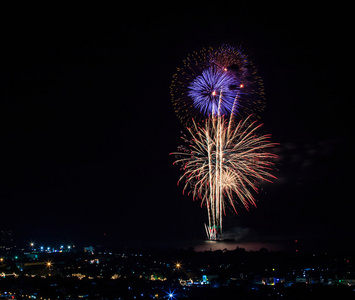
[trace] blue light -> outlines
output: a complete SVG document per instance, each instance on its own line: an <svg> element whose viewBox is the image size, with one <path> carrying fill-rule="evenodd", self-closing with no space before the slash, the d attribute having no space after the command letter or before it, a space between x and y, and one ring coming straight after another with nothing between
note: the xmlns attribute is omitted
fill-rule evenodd
<svg viewBox="0 0 355 300"><path fill-rule="evenodd" d="M167 291L167 295L168 299L177 299L175 298L176 294L174 292L176 291L171 291L170 288L168 293Z"/></svg>
<svg viewBox="0 0 355 300"><path fill-rule="evenodd" d="M207 283L208 280L207 275L202 275L202 281L203 283Z"/></svg>

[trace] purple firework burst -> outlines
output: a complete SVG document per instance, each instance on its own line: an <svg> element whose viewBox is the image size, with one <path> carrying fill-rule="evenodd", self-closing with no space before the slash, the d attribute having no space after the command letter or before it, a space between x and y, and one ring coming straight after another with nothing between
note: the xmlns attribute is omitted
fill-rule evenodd
<svg viewBox="0 0 355 300"><path fill-rule="evenodd" d="M226 68L211 67L201 72L203 73L195 78L188 87L189 90L188 95L192 98L193 104L202 114L207 115L211 114L213 115L217 114L221 115L233 113L238 109L238 101L237 97L241 89L241 84L234 72L231 71Z"/></svg>
<svg viewBox="0 0 355 300"><path fill-rule="evenodd" d="M182 66L177 68L177 72L173 75L173 79L170 88L173 103L176 114L184 125L188 126L192 126L192 120L198 122L205 119L210 115L217 114L228 116L233 115L237 115L242 118L252 114L256 116L264 109L264 90L261 77L257 75L257 70L245 54L240 48L227 45L223 45L217 48L210 47L199 51L195 51L187 56Z"/></svg>

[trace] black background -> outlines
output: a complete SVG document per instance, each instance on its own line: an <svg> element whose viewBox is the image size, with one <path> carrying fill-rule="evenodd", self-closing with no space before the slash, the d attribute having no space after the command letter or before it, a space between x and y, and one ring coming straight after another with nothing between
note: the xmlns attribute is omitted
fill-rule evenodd
<svg viewBox="0 0 355 300"><path fill-rule="evenodd" d="M176 185L179 174L178 167L172 165L174 158L168 155L181 143L180 132L184 130L174 112L169 91L172 76L189 52L206 47L229 43L241 45L257 67L266 88L266 110L260 115L266 132L272 133L274 142L278 142L277 182L263 186L257 198L259 204L248 212L241 208L237 216L227 212L225 231L231 236L246 232L244 239L339 239L345 241L354 237L352 176L353 98L346 90L351 72L348 49L351 41L345 7L326 4L312 7L299 3L279 5L254 5L237 2L218 2L189 3L172 2L163 6L151 4L125 6L118 9L107 7L89 13L85 11L69 14L48 9L44 15L12 12L1 31L0 102L0 170L1 228L13 229L18 241L27 242L31 240L97 242L104 238L110 242L127 241L170 240L203 238L207 211L189 197L182 195L182 187Z"/></svg>

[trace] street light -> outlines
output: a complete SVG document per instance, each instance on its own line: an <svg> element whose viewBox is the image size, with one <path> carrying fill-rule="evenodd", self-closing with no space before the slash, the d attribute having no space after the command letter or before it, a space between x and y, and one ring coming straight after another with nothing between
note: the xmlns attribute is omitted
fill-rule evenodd
<svg viewBox="0 0 355 300"><path fill-rule="evenodd" d="M178 272L182 266L180 262L176 262L175 264L175 268L178 269Z"/></svg>
<svg viewBox="0 0 355 300"><path fill-rule="evenodd" d="M171 291L171 290L170 288L168 293L167 291L167 295L168 299L172 300L170 299L177 299L175 298L176 294L174 292L176 291Z"/></svg>
<svg viewBox="0 0 355 300"><path fill-rule="evenodd" d="M51 272L52 262L50 261L48 261L45 263L47 268L48 268L48 275L51 276Z"/></svg>

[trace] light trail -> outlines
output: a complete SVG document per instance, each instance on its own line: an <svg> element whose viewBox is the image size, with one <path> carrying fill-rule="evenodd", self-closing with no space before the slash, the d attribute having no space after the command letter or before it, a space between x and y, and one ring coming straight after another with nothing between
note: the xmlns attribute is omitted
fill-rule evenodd
<svg viewBox="0 0 355 300"><path fill-rule="evenodd" d="M179 152L172 153L177 158L174 164L179 164L183 172L178 182L185 181L183 191L189 190L194 199L201 199L201 205L207 205L209 225L206 229L209 239L215 240L222 231L222 220L225 213L225 207L227 203L237 212L236 206L238 202L248 210L250 205L255 205L255 199L252 192L258 192L258 186L261 181L271 182L275 177L270 172L274 164L271 159L277 158L275 154L267 152L277 144L269 142L270 135L256 135L257 130L263 125L251 121L251 116L241 121L235 126L231 120L217 114L209 117L203 124L197 125L194 121L192 127L187 129L190 137L185 136L181 137L187 145L179 147Z"/></svg>

